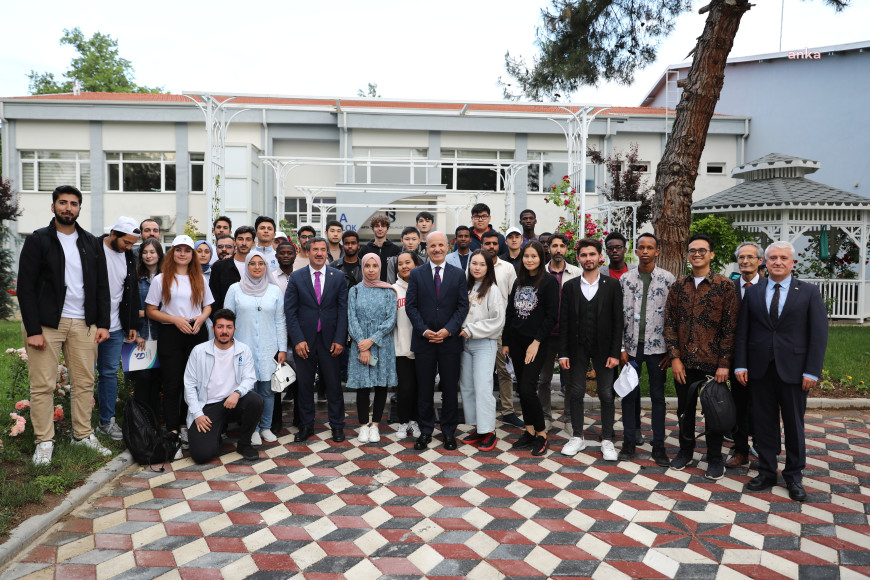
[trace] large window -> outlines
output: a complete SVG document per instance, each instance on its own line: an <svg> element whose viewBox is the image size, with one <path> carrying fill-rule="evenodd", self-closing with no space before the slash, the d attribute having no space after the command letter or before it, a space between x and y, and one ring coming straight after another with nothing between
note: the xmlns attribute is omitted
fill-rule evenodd
<svg viewBox="0 0 870 580"><path fill-rule="evenodd" d="M443 164L441 171L442 183L450 190L491 191L504 191L504 181L506 170L503 166L514 160L514 151L455 150L445 149L440 152L443 160L453 160Z"/></svg>
<svg viewBox="0 0 870 580"><path fill-rule="evenodd" d="M108 191L139 192L174 192L176 188L176 158L175 153L143 152L129 152L119 153L106 153L107 162L108 186Z"/></svg>
<svg viewBox="0 0 870 580"><path fill-rule="evenodd" d="M21 191L30 191L49 192L61 185L73 185L82 191L89 192L91 188L89 152L41 151L20 151L21 165Z"/></svg>
<svg viewBox="0 0 870 580"><path fill-rule="evenodd" d="M320 220L321 216L320 208L315 205L312 214L312 223L308 223L307 209L308 209L307 201L305 198L287 197L285 200L285 212L284 217L289 223L293 227L298 229L301 225L312 225L318 232L322 231ZM334 204L336 200L333 198L314 198L314 203L327 203ZM326 221L336 219L336 212L334 208L332 211L327 212Z"/></svg>
<svg viewBox="0 0 870 580"><path fill-rule="evenodd" d="M190 192L204 192L204 153L190 153Z"/></svg>
<svg viewBox="0 0 870 580"><path fill-rule="evenodd" d="M426 161L429 149L422 148L357 147L353 147L353 156L355 160L355 183L378 184L427 184Z"/></svg>
<svg viewBox="0 0 870 580"><path fill-rule="evenodd" d="M528 170L528 192L533 193L548 193L552 186L560 184L564 176L568 174L569 168L567 153L561 152L553 152L529 151L528 156L530 163ZM590 193L595 193L595 166L587 162L586 169L586 183L585 192Z"/></svg>

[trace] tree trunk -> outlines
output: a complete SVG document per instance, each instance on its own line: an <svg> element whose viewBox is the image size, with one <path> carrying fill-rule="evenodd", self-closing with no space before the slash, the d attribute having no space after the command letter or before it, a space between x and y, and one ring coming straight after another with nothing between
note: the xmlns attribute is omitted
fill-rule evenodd
<svg viewBox="0 0 870 580"><path fill-rule="evenodd" d="M680 278L684 274L686 263L686 247L691 221L691 204L700 161L711 119L723 85L726 61L743 15L752 6L747 0L714 0L701 11L710 10L704 30L695 47L693 61L676 111L674 125L667 141L663 155L657 169L653 207L653 219L662 252L657 264Z"/></svg>

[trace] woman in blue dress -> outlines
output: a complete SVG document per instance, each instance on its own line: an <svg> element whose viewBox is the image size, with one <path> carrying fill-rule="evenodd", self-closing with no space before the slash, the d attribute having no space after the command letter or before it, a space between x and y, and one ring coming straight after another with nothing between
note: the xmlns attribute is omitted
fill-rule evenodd
<svg viewBox="0 0 870 580"><path fill-rule="evenodd" d="M347 388L357 389L357 408L360 424L358 440L363 443L380 441L378 425L381 421L387 398L387 388L397 385L395 353L392 331L396 323L397 295L392 286L380 280L381 260L377 254L367 254L362 259L363 281L349 290L348 303L348 328L352 343L349 360ZM370 422L369 417L370 394L373 388L375 393Z"/></svg>

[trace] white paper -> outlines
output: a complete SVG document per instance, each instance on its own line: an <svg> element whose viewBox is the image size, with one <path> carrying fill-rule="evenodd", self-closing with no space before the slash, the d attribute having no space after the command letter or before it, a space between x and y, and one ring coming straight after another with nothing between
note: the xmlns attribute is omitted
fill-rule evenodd
<svg viewBox="0 0 870 580"><path fill-rule="evenodd" d="M623 367L622 371L614 384L614 389L617 394L623 398L634 390L638 386L639 382L637 372L632 364L628 364Z"/></svg>

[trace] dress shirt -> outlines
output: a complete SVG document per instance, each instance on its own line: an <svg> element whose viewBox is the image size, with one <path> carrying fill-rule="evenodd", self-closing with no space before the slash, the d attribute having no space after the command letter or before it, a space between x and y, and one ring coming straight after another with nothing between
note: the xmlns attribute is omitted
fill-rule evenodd
<svg viewBox="0 0 870 580"><path fill-rule="evenodd" d="M325 274L327 273L325 264L320 270L316 270L314 267L309 264L311 282L313 287L315 287L315 273L320 271L321 275L320 277L321 297L321 303L325 292Z"/></svg>
<svg viewBox="0 0 870 580"><path fill-rule="evenodd" d="M747 282L741 277L740 281L741 299L744 297L746 289ZM757 285L761 276L757 272L755 276L748 284Z"/></svg>
<svg viewBox="0 0 870 580"><path fill-rule="evenodd" d="M596 272L597 276L595 281L593 283L589 283L586 279L585 276L581 276L581 290L583 294L588 301L592 300L596 294L599 286L600 278L600 273Z"/></svg>
<svg viewBox="0 0 870 580"><path fill-rule="evenodd" d="M790 274L786 279L780 282L780 290L778 310L778 315L781 316L786 300L789 288L792 282L792 277ZM769 312L775 289L775 284L778 284L769 278L766 290L766 310Z"/></svg>
<svg viewBox="0 0 870 580"><path fill-rule="evenodd" d="M435 273L435 269L438 265L441 268L439 272L443 283L444 272L447 264L445 261L440 264L436 264L430 261L429 263L431 267L432 277L434 282Z"/></svg>

